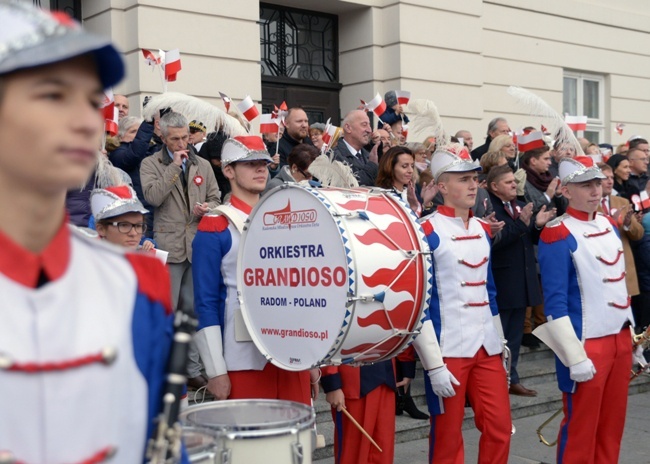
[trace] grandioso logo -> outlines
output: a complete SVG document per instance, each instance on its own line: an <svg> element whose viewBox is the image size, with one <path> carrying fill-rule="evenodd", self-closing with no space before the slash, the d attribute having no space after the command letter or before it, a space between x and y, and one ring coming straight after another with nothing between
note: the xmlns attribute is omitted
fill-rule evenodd
<svg viewBox="0 0 650 464"><path fill-rule="evenodd" d="M273 211L265 212L263 218L263 222L265 226L285 225L291 227L291 225L300 224L315 223L317 218L317 213L315 209L299 210L291 210L290 200L287 201L287 206L279 210Z"/></svg>

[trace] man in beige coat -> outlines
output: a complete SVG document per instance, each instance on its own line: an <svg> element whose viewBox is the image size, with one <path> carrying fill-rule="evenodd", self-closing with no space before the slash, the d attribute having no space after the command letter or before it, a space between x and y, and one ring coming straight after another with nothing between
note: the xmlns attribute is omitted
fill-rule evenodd
<svg viewBox="0 0 650 464"><path fill-rule="evenodd" d="M191 265L192 255L192 242L196 233L198 223L203 215L219 204L219 190L210 163L198 156L189 144L189 123L183 115L172 111L160 118L160 126L163 143L162 149L142 161L140 172L144 197L154 208L154 238L159 248L169 252L168 263L171 277L173 308L194 314L193 282ZM190 350L190 361L188 367L188 386L199 387L207 384L207 380L201 376L198 352L193 345Z"/></svg>

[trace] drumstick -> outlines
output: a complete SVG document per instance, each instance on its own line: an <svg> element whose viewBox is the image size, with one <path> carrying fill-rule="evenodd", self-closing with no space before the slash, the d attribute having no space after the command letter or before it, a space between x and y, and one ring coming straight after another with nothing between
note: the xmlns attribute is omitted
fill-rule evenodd
<svg viewBox="0 0 650 464"><path fill-rule="evenodd" d="M363 428L354 418L347 410L344 406L343 406L341 410L348 418L358 429L380 452L384 452L382 450L369 434Z"/></svg>

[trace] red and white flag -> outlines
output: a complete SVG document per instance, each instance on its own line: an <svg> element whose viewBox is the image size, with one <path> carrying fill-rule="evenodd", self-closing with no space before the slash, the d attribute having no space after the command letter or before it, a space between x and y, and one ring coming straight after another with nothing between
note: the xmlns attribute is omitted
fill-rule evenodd
<svg viewBox="0 0 650 464"><path fill-rule="evenodd" d="M623 135L623 130L625 126L625 124L621 123L617 123L615 127L616 131L619 135Z"/></svg>
<svg viewBox="0 0 650 464"><path fill-rule="evenodd" d="M182 69L179 49L173 49L165 53L164 64L164 70L165 80L169 82L176 81L177 73Z"/></svg>
<svg viewBox="0 0 650 464"><path fill-rule="evenodd" d="M404 137L405 141L408 135L408 125L403 125L401 135Z"/></svg>
<svg viewBox="0 0 650 464"><path fill-rule="evenodd" d="M107 88L104 92L102 103L102 110L103 116L105 120L105 132L109 133L112 136L116 136L118 132L119 110L115 106L114 100L114 96L112 88Z"/></svg>
<svg viewBox="0 0 650 464"><path fill-rule="evenodd" d="M229 112L231 101L231 100L228 96L221 92L219 92L220 96L223 101L226 111L227 112Z"/></svg>
<svg viewBox="0 0 650 464"><path fill-rule="evenodd" d="M587 126L587 116L572 116L565 113L565 121L568 126L574 131L586 130Z"/></svg>
<svg viewBox="0 0 650 464"><path fill-rule="evenodd" d="M259 111L252 100L250 96L246 96L244 100L237 104L237 108L249 122L259 115Z"/></svg>
<svg viewBox="0 0 650 464"><path fill-rule="evenodd" d="M329 118L326 124L325 129L322 135L323 144L321 148L321 153L326 153L330 147L333 138L338 128L337 126L331 125Z"/></svg>
<svg viewBox="0 0 650 464"><path fill-rule="evenodd" d="M409 103L411 96L411 91L395 90L396 97L399 104L401 105L405 105Z"/></svg>
<svg viewBox="0 0 650 464"><path fill-rule="evenodd" d="M146 49L142 49L142 52L144 57L146 61L149 66L155 66L161 63L161 59L160 58L155 56L151 51Z"/></svg>
<svg viewBox="0 0 650 464"><path fill-rule="evenodd" d="M543 132L539 131L531 131L527 133L521 133L517 134L517 139L516 143L520 152L524 152L528 151L545 146L544 136Z"/></svg>
<svg viewBox="0 0 650 464"><path fill-rule="evenodd" d="M650 209L650 197L647 191L645 190L644 190L640 192L640 204L641 208L640 210L642 211Z"/></svg>
<svg viewBox="0 0 650 464"><path fill-rule="evenodd" d="M279 119L283 123L285 118L288 113L288 109L287 105L285 101L283 101L280 106L281 107L276 107L278 106L274 105L274 110L272 113L273 117Z"/></svg>
<svg viewBox="0 0 650 464"><path fill-rule="evenodd" d="M262 114L260 118L260 133L277 133L279 128L279 123L280 119L274 118L272 113L267 114Z"/></svg>
<svg viewBox="0 0 650 464"><path fill-rule="evenodd" d="M541 125L541 131L546 135L550 135L550 133L547 128L543 125Z"/></svg>
<svg viewBox="0 0 650 464"><path fill-rule="evenodd" d="M374 112L379 118L385 112L387 107L386 104L378 92L375 97L368 103L364 102L366 101L361 100L365 110Z"/></svg>

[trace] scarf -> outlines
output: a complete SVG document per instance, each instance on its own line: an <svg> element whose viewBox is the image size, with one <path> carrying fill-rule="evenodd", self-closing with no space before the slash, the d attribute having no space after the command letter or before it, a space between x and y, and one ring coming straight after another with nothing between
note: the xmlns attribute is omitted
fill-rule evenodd
<svg viewBox="0 0 650 464"><path fill-rule="evenodd" d="M548 171L544 173L540 174L535 171L525 164L521 164L526 172L527 176L527 181L531 183L536 189L542 192L546 192L551 181L553 180L554 176Z"/></svg>

